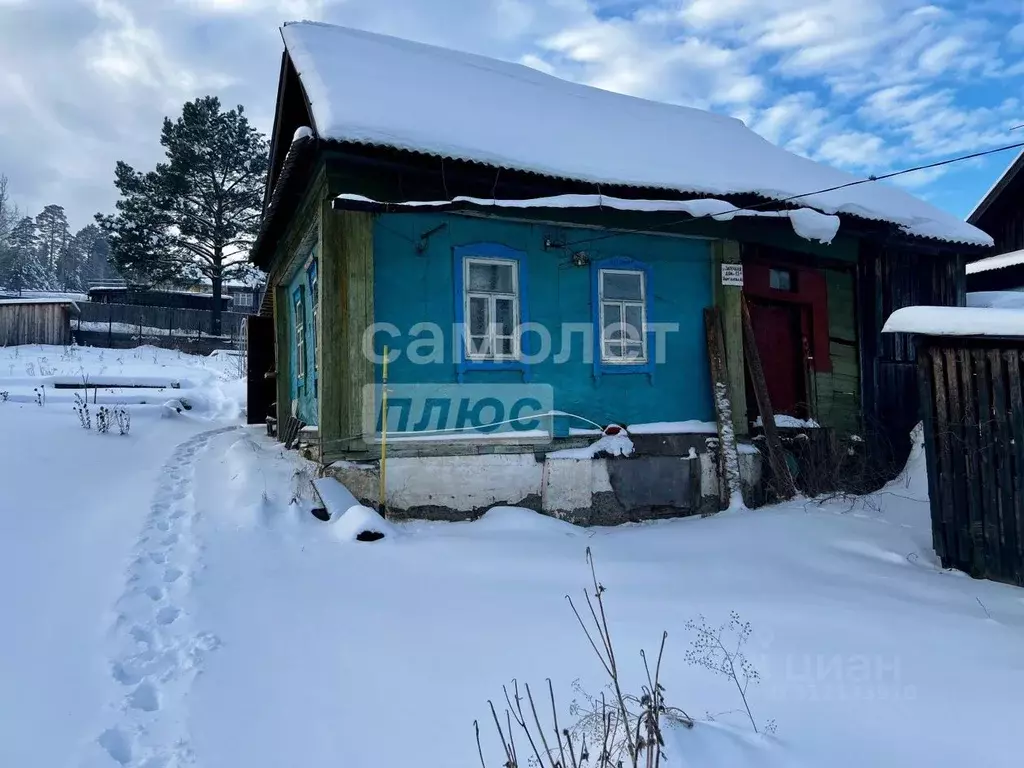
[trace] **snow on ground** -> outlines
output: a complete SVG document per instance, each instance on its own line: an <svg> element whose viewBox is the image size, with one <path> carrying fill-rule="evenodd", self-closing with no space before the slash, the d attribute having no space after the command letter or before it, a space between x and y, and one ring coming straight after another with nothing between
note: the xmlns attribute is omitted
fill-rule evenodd
<svg viewBox="0 0 1024 768"><path fill-rule="evenodd" d="M697 718L696 728L668 733L669 765L709 768L1020 765L1016 730L1024 681L1024 591L939 570L931 549L924 477L917 456L911 482L897 483L868 499L793 503L765 510L588 530L515 508L496 508L475 523L395 523L398 534L372 544L341 540L312 515L314 467L237 421L237 390L223 360L128 351L126 376L172 375L191 382L211 405L164 420L141 405L128 438L83 431L66 404L0 403L0 607L7 629L0 641L0 765L274 767L479 766L472 723L479 719L489 766L501 765L486 703L514 678L539 690L550 676L567 724L574 683L599 696L603 674L564 597L581 594L589 578L584 549L592 548L605 593L617 656L630 689L640 686L640 648L655 654L662 630L669 632L662 672L668 702ZM762 678L747 691L757 723L777 722L776 735L754 735L731 682L685 660L693 634L685 625L702 614L714 626L728 620L731 610L753 625L746 651ZM108 356L89 349L87 366L111 365Z"/></svg>
<svg viewBox="0 0 1024 768"><path fill-rule="evenodd" d="M126 689L113 677L115 625L119 616L132 617L128 564L159 498L180 493L169 458L178 451L178 466L190 465L188 447L198 434L237 419L244 390L230 372L234 362L223 356L196 358L151 348L125 350L26 346L0 349L0 611L5 626L0 643L0 766L75 766L91 764L84 757L109 722L119 717ZM47 391L45 403L19 398L49 377L94 375L177 379L194 406L173 419L163 419L161 405L127 405L133 419L128 436L84 431L71 407L71 390ZM120 395L143 390L100 389L100 402L131 402ZM152 392L160 404L168 399L168 392ZM148 707L143 688L134 701Z"/></svg>

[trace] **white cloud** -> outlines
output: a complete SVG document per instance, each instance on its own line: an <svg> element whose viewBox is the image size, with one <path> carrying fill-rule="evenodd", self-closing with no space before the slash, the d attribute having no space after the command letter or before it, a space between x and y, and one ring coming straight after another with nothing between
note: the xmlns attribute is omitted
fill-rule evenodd
<svg viewBox="0 0 1024 768"><path fill-rule="evenodd" d="M182 102L213 91L229 104L242 103L264 131L272 120L281 42L276 28L285 19L321 19L521 62L542 71L634 95L716 110L740 117L768 139L813 158L864 173L874 173L1012 141L1007 129L1024 121L1019 95L1024 77L1024 9L1004 0L962 0L956 7L909 0L644 0L636 6L599 0L239 0L168 0L142 3L131 0L34 0L30 3L0 0L0 166L29 207L62 201L79 223L113 202L113 165L120 158L144 168L159 159L158 128L163 115L177 113ZM900 182L925 190L943 178L937 171Z"/></svg>

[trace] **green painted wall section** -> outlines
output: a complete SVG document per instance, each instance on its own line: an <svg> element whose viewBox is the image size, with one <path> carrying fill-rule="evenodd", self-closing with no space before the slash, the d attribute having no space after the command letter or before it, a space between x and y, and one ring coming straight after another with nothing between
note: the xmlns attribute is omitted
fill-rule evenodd
<svg viewBox="0 0 1024 768"><path fill-rule="evenodd" d="M834 428L839 436L859 433L861 428L859 351L857 346L856 299L854 274L849 271L827 269L821 271L825 273L828 295L828 304L830 347L832 371L828 373L817 373L815 378L817 413L821 425Z"/></svg>

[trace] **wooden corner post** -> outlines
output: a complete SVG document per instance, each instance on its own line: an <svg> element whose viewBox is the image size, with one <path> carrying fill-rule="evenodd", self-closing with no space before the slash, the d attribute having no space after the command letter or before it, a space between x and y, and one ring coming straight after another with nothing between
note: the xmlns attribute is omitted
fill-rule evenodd
<svg viewBox="0 0 1024 768"><path fill-rule="evenodd" d="M745 357L743 340L742 301L743 296L740 243L730 240L719 240L714 243L712 276L715 305L719 308L723 335L721 346L732 416L733 431L737 438L749 435L745 375Z"/></svg>

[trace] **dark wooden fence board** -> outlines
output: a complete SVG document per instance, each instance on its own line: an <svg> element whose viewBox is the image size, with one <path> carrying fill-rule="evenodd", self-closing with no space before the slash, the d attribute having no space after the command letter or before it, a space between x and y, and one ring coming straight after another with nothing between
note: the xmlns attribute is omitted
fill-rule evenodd
<svg viewBox="0 0 1024 768"><path fill-rule="evenodd" d="M1010 390L1012 433L1014 437L1013 446L1014 476L1014 523L1017 534L1016 542L1017 546L1015 561L1017 565L1015 574L1017 583L1024 583L1024 438L1024 403L1020 368L1021 354L1015 350L1008 350L1005 354Z"/></svg>
<svg viewBox="0 0 1024 768"><path fill-rule="evenodd" d="M944 339L921 339L918 348L918 380L924 420L934 546L943 566L957 568L975 576L1024 585L1024 397L1021 374L1024 340Z"/></svg>

